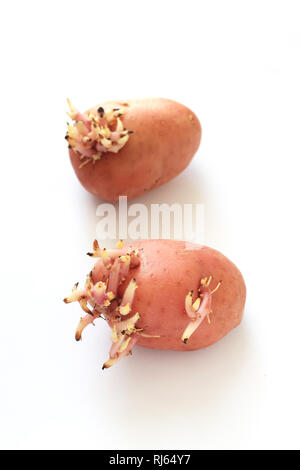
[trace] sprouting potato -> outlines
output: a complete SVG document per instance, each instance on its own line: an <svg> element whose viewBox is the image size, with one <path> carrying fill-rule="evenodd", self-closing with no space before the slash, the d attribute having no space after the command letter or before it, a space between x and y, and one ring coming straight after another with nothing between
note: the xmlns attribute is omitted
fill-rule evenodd
<svg viewBox="0 0 300 470"><path fill-rule="evenodd" d="M121 241L114 250L101 249L95 240L92 252L88 253L92 257L99 258L87 278L85 287L81 289L75 284L72 293L63 300L67 303L77 301L86 314L79 322L75 336L77 340L81 339L83 329L101 316L106 319L111 329L112 346L107 360L102 368L108 368L130 353L135 345L157 349L189 351L204 348L218 341L241 322L246 296L245 283L239 270L232 262L219 252L211 248L191 243L169 240L146 240L124 245Z"/></svg>
<svg viewBox="0 0 300 470"><path fill-rule="evenodd" d="M176 176L185 169L196 152L199 146L201 137L201 128L199 120L193 112L183 105L171 100L159 98L108 102L100 104L81 114L68 100L70 109L69 115L74 122L69 124L66 136L72 165L79 180L88 191L99 198L109 201L115 201L121 195L133 198L165 183Z"/></svg>

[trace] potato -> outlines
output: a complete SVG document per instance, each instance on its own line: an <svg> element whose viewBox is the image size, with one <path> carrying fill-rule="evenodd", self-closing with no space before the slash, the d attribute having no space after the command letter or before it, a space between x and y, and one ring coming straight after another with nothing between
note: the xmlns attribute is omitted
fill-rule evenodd
<svg viewBox="0 0 300 470"><path fill-rule="evenodd" d="M77 284L65 302L78 301L87 314L80 322L76 331L76 340L80 339L83 329L101 315L105 317L112 329L112 346L109 360L104 364L104 368L109 367L123 357L129 354L135 344L148 348L189 351L206 347L219 340L241 322L245 302L246 290L242 275L234 264L219 252L208 247L191 243L168 240L146 240L123 246L121 242L115 250L101 250L94 241L94 251L89 255L100 258L89 275L84 289L78 289Z"/></svg>
<svg viewBox="0 0 300 470"><path fill-rule="evenodd" d="M109 201L115 201L121 195L133 198L165 183L173 178L185 169L199 147L201 135L201 127L199 121L194 113L186 107L174 101L160 98L108 102L98 105L82 114L70 104L70 116L75 122L74 126L69 125L66 137L69 144L69 151L72 165L79 180L88 191L99 198Z"/></svg>

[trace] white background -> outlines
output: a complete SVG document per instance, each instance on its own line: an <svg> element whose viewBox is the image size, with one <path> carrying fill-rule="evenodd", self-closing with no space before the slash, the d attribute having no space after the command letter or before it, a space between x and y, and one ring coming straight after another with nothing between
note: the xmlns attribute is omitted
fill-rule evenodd
<svg viewBox="0 0 300 470"><path fill-rule="evenodd" d="M300 389L299 370L299 215L300 43L298 2L286 1L116 1L73 1L54 2L5 2L1 8L1 168L1 320L0 339L1 357L0 448L194 449L299 448ZM105 99L162 96L177 100L192 108L202 121L203 137L200 149L188 169L170 183L140 198L138 202L165 202L204 203L206 212L205 243L222 251L238 265L246 280L248 295L243 324L219 343L205 350L188 353L153 351L136 347L133 356L109 370L101 372L101 363L106 359L110 341L107 326L99 320L95 328L89 327L81 343L74 342L74 329L81 314L78 305L64 305L62 300L76 280L83 280L91 265L85 254L95 236L97 199L88 194L77 181L70 166L64 135L66 128L66 96L82 110Z"/></svg>

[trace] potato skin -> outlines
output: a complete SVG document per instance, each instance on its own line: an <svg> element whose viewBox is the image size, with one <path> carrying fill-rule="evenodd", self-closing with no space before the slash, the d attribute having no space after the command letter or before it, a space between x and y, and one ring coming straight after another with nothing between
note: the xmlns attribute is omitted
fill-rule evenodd
<svg viewBox="0 0 300 470"><path fill-rule="evenodd" d="M132 308L132 312L139 312L141 316L137 324L137 328L144 328L145 334L160 335L160 338L149 338L139 337L137 344L148 348L170 350L194 350L206 347L218 341L241 322L246 296L246 287L241 273L233 263L219 252L211 248L190 243L170 240L148 240L133 243L124 247L124 252L128 252L130 247L141 250L141 263L139 267L131 270L127 280L120 290L121 295L132 278L136 279L138 287L136 291ZM190 319L185 312L185 297L190 290L197 292L201 279L210 275L214 276L211 285L212 290L219 280L223 280L221 286L212 296L212 312L210 316L211 324L205 319L186 344L181 341L181 337ZM100 280L100 273L96 265L92 274L94 283Z"/></svg>
<svg viewBox="0 0 300 470"><path fill-rule="evenodd" d="M109 201L116 201L120 195L125 195L130 199L138 196L172 179L186 168L199 146L201 137L201 128L199 120L193 112L186 107L174 101L160 98L145 99L102 103L91 109L96 110L100 106L111 105L116 108L126 104L126 113L122 118L125 128L134 131L125 145L116 155L110 152L103 154L102 159L79 168L81 162L77 154L71 148L69 152L72 165L79 180L89 192L102 199Z"/></svg>

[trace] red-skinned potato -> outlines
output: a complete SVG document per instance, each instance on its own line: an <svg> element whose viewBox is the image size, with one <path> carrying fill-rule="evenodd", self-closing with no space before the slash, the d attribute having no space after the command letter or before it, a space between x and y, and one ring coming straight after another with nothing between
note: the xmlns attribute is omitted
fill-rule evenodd
<svg viewBox="0 0 300 470"><path fill-rule="evenodd" d="M167 240L147 240L124 245L121 241L114 250L100 249L96 240L90 256L99 258L87 279L85 287L81 290L76 283L72 292L65 300L66 304L77 300L86 314L80 321L75 336L77 340L81 339L83 329L100 316L106 319L112 330L112 345L108 360L104 363L103 368L108 368L126 355L130 354L135 344L148 348L189 351L204 348L218 341L241 322L246 296L245 284L241 273L233 263L219 252L208 247L186 242Z"/></svg>
<svg viewBox="0 0 300 470"><path fill-rule="evenodd" d="M79 180L88 191L99 198L109 201L116 201L120 195L134 198L172 179L186 168L199 147L201 136L201 127L198 119L192 111L183 105L171 100L159 98L108 102L98 105L81 114L68 100L70 111L69 116L75 121L73 125L69 124L66 139L68 140L71 163Z"/></svg>

